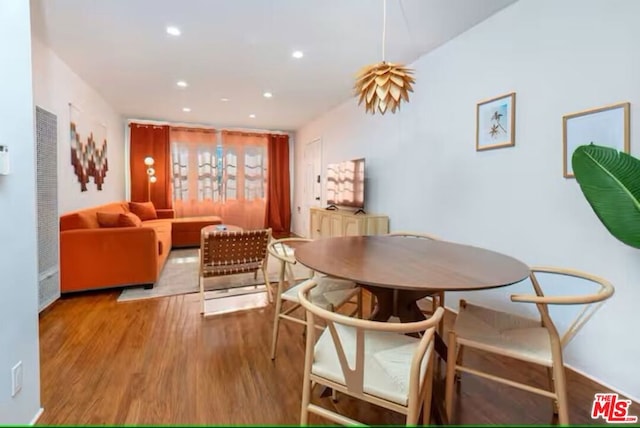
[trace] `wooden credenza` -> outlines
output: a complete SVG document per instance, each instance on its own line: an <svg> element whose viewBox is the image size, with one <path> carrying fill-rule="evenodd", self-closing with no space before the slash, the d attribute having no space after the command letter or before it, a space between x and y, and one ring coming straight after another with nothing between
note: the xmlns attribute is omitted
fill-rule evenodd
<svg viewBox="0 0 640 428"><path fill-rule="evenodd" d="M389 232L389 220L388 216L367 214L354 214L353 212L345 210L327 210L323 208L310 208L310 235L311 239L341 236L376 235L385 234Z"/></svg>

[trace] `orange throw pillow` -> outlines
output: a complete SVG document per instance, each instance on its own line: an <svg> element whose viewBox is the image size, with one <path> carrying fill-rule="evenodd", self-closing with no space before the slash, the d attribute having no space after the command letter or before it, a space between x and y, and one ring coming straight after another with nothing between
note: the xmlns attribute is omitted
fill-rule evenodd
<svg viewBox="0 0 640 428"><path fill-rule="evenodd" d="M119 226L126 227L141 227L142 223L141 219L136 215L130 212L128 213L119 214Z"/></svg>
<svg viewBox="0 0 640 428"><path fill-rule="evenodd" d="M96 213L98 224L102 227L106 228L113 227L120 227L120 217L121 213L107 212L98 212Z"/></svg>
<svg viewBox="0 0 640 428"><path fill-rule="evenodd" d="M78 212L73 214L67 214L60 217L60 231L72 230L77 229L85 229L92 228L86 216L81 216Z"/></svg>
<svg viewBox="0 0 640 428"><path fill-rule="evenodd" d="M155 207L153 202L130 202L129 205L130 211L140 218L141 221L152 220L157 219L157 215Z"/></svg>

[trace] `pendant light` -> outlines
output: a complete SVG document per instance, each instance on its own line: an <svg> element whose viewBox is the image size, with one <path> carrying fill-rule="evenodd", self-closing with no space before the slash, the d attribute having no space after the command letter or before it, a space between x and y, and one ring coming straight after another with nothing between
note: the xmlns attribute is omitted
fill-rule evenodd
<svg viewBox="0 0 640 428"><path fill-rule="evenodd" d="M401 101L409 102L408 92L413 92L412 84L416 82L412 75L414 71L401 64L386 62L385 56L387 5L387 0L383 0L382 58L382 62L363 67L357 75L354 87L355 96L359 96L358 106L365 102L365 111L374 115L377 110L380 114L385 114L389 109L393 113L399 110Z"/></svg>

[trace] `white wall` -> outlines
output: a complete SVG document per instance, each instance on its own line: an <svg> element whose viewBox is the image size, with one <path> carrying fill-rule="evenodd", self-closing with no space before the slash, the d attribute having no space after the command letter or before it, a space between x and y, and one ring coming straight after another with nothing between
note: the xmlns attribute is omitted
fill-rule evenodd
<svg viewBox="0 0 640 428"><path fill-rule="evenodd" d="M29 3L22 0L2 0L0 4L0 97L0 144L9 146L11 166L11 175L0 177L0 326L0 424L26 424L33 420L40 407L38 324L38 311L35 182L35 154L34 127L31 73ZM17 395L11 398L11 367L19 361L23 363L23 390Z"/></svg>
<svg viewBox="0 0 640 428"><path fill-rule="evenodd" d="M636 367L640 357L640 341L635 339L635 328L640 322L640 251L623 245L609 234L593 213L574 180L562 177L562 114L622 101L631 102L631 146L633 155L640 156L640 69L639 30L640 2L632 0L521 0L412 64L416 71L415 92L399 114L367 116L353 99L298 130L296 137L296 165L301 165L304 145L318 137L323 139L323 164L364 156L367 163L367 211L390 215L391 230L406 229L433 233L445 239L484 247L512 255L529 264L550 264L582 269L611 279L617 291L566 350L568 364L637 399L640 395L640 376ZM477 101L516 91L516 147L482 152L475 152L475 110ZM462 294L449 294L449 305L462 297L494 307L509 305L505 296L523 286L515 286L508 289ZM302 193L303 171L297 168L293 231L306 235L297 206L303 206Z"/></svg>
<svg viewBox="0 0 640 428"><path fill-rule="evenodd" d="M58 121L58 186L59 210L61 214L70 211L125 199L125 166L123 120L117 112L91 87L84 81L46 45L34 36L32 43L34 104L56 114ZM87 191L82 192L71 163L69 129L70 123L69 102L81 110L83 117L105 124L107 128L108 161L109 169L106 175L102 191L98 191L92 177L87 185Z"/></svg>

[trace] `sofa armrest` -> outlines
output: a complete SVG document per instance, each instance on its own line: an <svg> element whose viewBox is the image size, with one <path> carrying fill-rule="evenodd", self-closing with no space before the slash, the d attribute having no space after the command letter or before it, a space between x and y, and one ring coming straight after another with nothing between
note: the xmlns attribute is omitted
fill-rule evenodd
<svg viewBox="0 0 640 428"><path fill-rule="evenodd" d="M157 233L153 228L141 227L123 227L121 228L102 228L69 230L60 233L60 261L61 291L65 292L126 285L154 283L157 279L158 273L158 267L157 263L159 251Z"/></svg>
<svg viewBox="0 0 640 428"><path fill-rule="evenodd" d="M156 211L158 219L168 219L175 218L175 211L172 209L156 209Z"/></svg>

